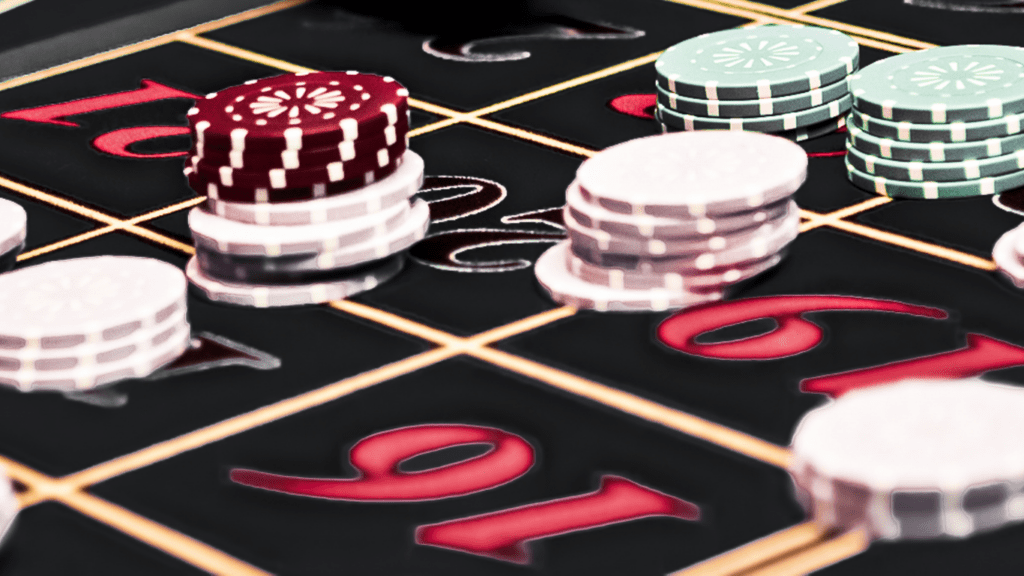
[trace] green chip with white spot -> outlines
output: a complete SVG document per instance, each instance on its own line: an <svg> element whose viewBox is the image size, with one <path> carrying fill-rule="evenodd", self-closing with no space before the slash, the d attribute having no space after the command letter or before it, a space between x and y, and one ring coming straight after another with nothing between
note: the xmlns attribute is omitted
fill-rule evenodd
<svg viewBox="0 0 1024 576"><path fill-rule="evenodd" d="M657 100L664 106L676 112L701 116L727 118L769 116L800 111L819 106L841 98L848 93L846 81L841 80L824 87L788 96L747 100L710 100L698 98L691 98L677 95L657 86Z"/></svg>
<svg viewBox="0 0 1024 576"><path fill-rule="evenodd" d="M970 197L998 194L1024 185L1024 170L999 176L953 182L939 182L931 181L915 182L885 178L866 173L847 162L846 167L849 179L856 186L864 190L891 197L925 199L946 199Z"/></svg>
<svg viewBox="0 0 1024 576"><path fill-rule="evenodd" d="M857 169L870 175L893 179L920 182L925 181L954 182L1008 174L1017 171L1024 170L1024 150L998 157L952 162L903 161L880 158L860 151L847 145L847 161Z"/></svg>
<svg viewBox="0 0 1024 576"><path fill-rule="evenodd" d="M859 60L859 46L851 37L834 30L810 26L786 25L724 30L695 37L670 47L655 63L658 85L667 91L685 97L717 100L775 98L821 88L842 80L858 68Z"/></svg>
<svg viewBox="0 0 1024 576"><path fill-rule="evenodd" d="M851 96L846 96L823 105L796 112L778 115L749 118L714 118L677 113L663 106L659 103L657 107L662 123L677 130L738 130L775 133L773 132L789 131L817 124L846 115L851 106Z"/></svg>
<svg viewBox="0 0 1024 576"><path fill-rule="evenodd" d="M1024 132L1024 114L1015 114L992 120L973 122L956 121L946 124L922 124L903 121L899 122L880 119L865 114L855 109L851 114L851 124L875 136L903 141L920 143L939 142L952 143L969 142L1014 135Z"/></svg>
<svg viewBox="0 0 1024 576"><path fill-rule="evenodd" d="M880 138L867 133L853 125L848 125L848 138L852 146L863 152L883 158L907 161L949 162L1001 156L1013 153L1024 148L1024 134L965 143L945 143L941 142L917 143Z"/></svg>
<svg viewBox="0 0 1024 576"><path fill-rule="evenodd" d="M850 90L854 97L854 107L861 112L883 120L938 124L960 121L971 122L995 119L1024 112L1024 48L993 45L959 45L899 54L867 66L849 78Z"/></svg>

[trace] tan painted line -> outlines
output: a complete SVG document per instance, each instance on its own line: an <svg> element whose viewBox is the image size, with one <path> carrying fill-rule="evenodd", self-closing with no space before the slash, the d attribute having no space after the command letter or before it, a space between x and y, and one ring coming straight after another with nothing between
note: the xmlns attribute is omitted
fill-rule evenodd
<svg viewBox="0 0 1024 576"><path fill-rule="evenodd" d="M117 225L122 223L121 219L63 198L19 183L0 176L0 186L45 203L108 225Z"/></svg>
<svg viewBox="0 0 1024 576"><path fill-rule="evenodd" d="M150 49L176 41L180 36L185 37L193 33L202 33L228 26L298 5L308 0L288 0L278 3L244 12L208 23L199 25L186 30L167 34L53 67L0 82L0 91L6 90L111 60Z"/></svg>
<svg viewBox="0 0 1024 576"><path fill-rule="evenodd" d="M830 7L842 3L847 0L816 0L789 10L790 13L805 14Z"/></svg>
<svg viewBox="0 0 1024 576"><path fill-rule="evenodd" d="M458 354L458 349L451 347L440 347L381 367L217 423L114 459L57 480L72 487L85 487L200 447L354 393L372 386L437 363Z"/></svg>
<svg viewBox="0 0 1024 576"><path fill-rule="evenodd" d="M19 254L17 258L17 262L21 262L81 243L86 241L118 230L119 228L112 226L106 226L83 233Z"/></svg>
<svg viewBox="0 0 1024 576"><path fill-rule="evenodd" d="M826 214L825 217L831 220L837 220L845 218L892 202L893 199L889 197L879 196L854 205Z"/></svg>
<svg viewBox="0 0 1024 576"><path fill-rule="evenodd" d="M698 438L766 463L784 468L790 460L790 452L784 448L749 435L611 387L593 382L557 369L488 347L481 347L467 352L472 355L514 372L527 376L554 387Z"/></svg>
<svg viewBox="0 0 1024 576"><path fill-rule="evenodd" d="M523 319L476 335L468 339L467 342L480 347L539 327L576 314L576 308L564 306L559 308L540 313Z"/></svg>
<svg viewBox="0 0 1024 576"><path fill-rule="evenodd" d="M870 543L865 531L860 529L847 532L778 561L769 564L756 570L744 573L743 576L801 576L821 569L825 567L865 551Z"/></svg>
<svg viewBox="0 0 1024 576"><path fill-rule="evenodd" d="M125 229L124 226L108 226L103 227L79 234L21 254L17 258L18 263L61 249L66 248L109 233ZM165 207L133 218L124 222L128 224L136 224L170 214L181 210L188 209L205 201L205 195Z"/></svg>
<svg viewBox="0 0 1024 576"><path fill-rule="evenodd" d="M555 149L563 151L573 155L584 157L590 157L598 153L594 150L571 144L546 136L540 135L529 131L481 118L468 118L466 122L477 126L508 135Z"/></svg>
<svg viewBox="0 0 1024 576"><path fill-rule="evenodd" d="M288 9L308 2L310 0L286 0L253 9L203 24L195 26L186 31L195 34L201 34L234 25L276 12Z"/></svg>
<svg viewBox="0 0 1024 576"><path fill-rule="evenodd" d="M644 65L654 62L663 53L659 51L648 55L640 57L600 70L532 92L470 112L469 116L478 117L483 116L556 93Z"/></svg>
<svg viewBox="0 0 1024 576"><path fill-rule="evenodd" d="M935 48L937 45L910 38L814 16L745 0L716 0L716 4L723 8L763 14L793 21L800 23L836 29L846 33L919 49ZM672 2L690 4L691 0L667 0Z"/></svg>
<svg viewBox="0 0 1024 576"><path fill-rule="evenodd" d="M786 23L790 22L784 16L776 17L768 17L760 11L737 7L730 3L706 0L667 0L671 2L692 7L757 21L765 20L771 23Z"/></svg>
<svg viewBox="0 0 1024 576"><path fill-rule="evenodd" d="M299 73L304 72L308 73L317 71L315 69L306 67L217 41L187 33L181 33L177 39L181 42L248 61L288 72Z"/></svg>
<svg viewBox="0 0 1024 576"><path fill-rule="evenodd" d="M395 330L409 334L440 345L458 346L462 344L465 339L448 333L379 309L348 300L330 301L330 306L336 309L386 326Z"/></svg>
<svg viewBox="0 0 1024 576"><path fill-rule="evenodd" d="M94 220L118 229L121 229L159 244L187 253L194 253L193 248L189 245L142 227L132 225L118 218L105 213L74 202L13 181L0 176L0 186L50 205Z"/></svg>
<svg viewBox="0 0 1024 576"><path fill-rule="evenodd" d="M34 0L0 0L0 14L10 11L16 8L32 2Z"/></svg>
<svg viewBox="0 0 1024 576"><path fill-rule="evenodd" d="M40 503L48 500L48 498L39 493L31 489L27 491L16 495L16 498L18 503L19 509L23 510Z"/></svg>
<svg viewBox="0 0 1024 576"><path fill-rule="evenodd" d="M994 271L997 267L993 261L952 249L917 240L844 220L829 221L827 225L868 238L951 261L960 264L988 271Z"/></svg>
<svg viewBox="0 0 1024 576"><path fill-rule="evenodd" d="M184 561L212 574L226 574L242 576L269 576L269 573L262 570L183 534L100 498L80 492L76 492L61 499L62 503L80 512Z"/></svg>
<svg viewBox="0 0 1024 576"><path fill-rule="evenodd" d="M181 34L180 41L237 58L284 71L298 73L307 72L315 72L316 69L305 67L225 43L190 34ZM453 117L460 117L463 113L441 106L412 98L408 98L409 106L436 114Z"/></svg>
<svg viewBox="0 0 1024 576"><path fill-rule="evenodd" d="M824 533L812 522L806 522L780 531L732 550L690 567L673 572L668 576L729 576L754 567L807 546L821 539Z"/></svg>
<svg viewBox="0 0 1024 576"><path fill-rule="evenodd" d="M439 121L408 131L408 137L413 138L438 130L460 123L460 121L454 118L449 118L444 120Z"/></svg>
<svg viewBox="0 0 1024 576"><path fill-rule="evenodd" d="M25 465L0 455L0 465L9 477L25 485L31 489L35 489L39 486L43 486L52 481L52 478Z"/></svg>

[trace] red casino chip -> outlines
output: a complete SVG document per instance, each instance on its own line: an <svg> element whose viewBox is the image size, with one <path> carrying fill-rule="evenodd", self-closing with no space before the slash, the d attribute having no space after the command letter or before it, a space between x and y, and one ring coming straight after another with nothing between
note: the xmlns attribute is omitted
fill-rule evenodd
<svg viewBox="0 0 1024 576"><path fill-rule="evenodd" d="M322 148L343 141L353 141L365 136L376 137L408 115L407 90L392 78L350 71L297 73L255 80L211 94L200 100L188 113L194 143L197 149L250 150L267 153L308 148ZM395 135L404 140L405 133Z"/></svg>
<svg viewBox="0 0 1024 576"><path fill-rule="evenodd" d="M355 141L343 141L321 148L310 148L298 150L288 150L272 153L263 153L247 150L238 150L234 151L215 149L200 150L193 148L191 152L194 158L209 166L228 167L238 170L253 171L268 171L272 169L305 170L325 166L333 162L342 162L346 165L358 163L376 163L381 149L394 150L399 156L408 145L407 138L398 138L398 133L406 131L407 122L403 118L399 124L388 128L382 136L371 138L361 138Z"/></svg>
<svg viewBox="0 0 1024 576"><path fill-rule="evenodd" d="M215 200L243 203L277 203L317 199L352 191L385 178L392 174L401 164L400 158L386 166L357 174L353 173L350 178L331 182L319 182L302 186L279 188L272 188L268 186L248 186L237 184L230 186L223 186L217 176L210 180L189 167L184 170L190 187L199 194Z"/></svg>
<svg viewBox="0 0 1024 576"><path fill-rule="evenodd" d="M260 169L240 169L213 164L206 160L193 157L188 166L206 182L215 182L226 188L242 186L251 188L264 187L275 189L306 187L321 183L326 184L357 178L362 178L364 174L392 166L401 158L405 151L405 141L403 140L390 146L380 147L375 151L348 161L339 160L306 168L291 170L282 168Z"/></svg>

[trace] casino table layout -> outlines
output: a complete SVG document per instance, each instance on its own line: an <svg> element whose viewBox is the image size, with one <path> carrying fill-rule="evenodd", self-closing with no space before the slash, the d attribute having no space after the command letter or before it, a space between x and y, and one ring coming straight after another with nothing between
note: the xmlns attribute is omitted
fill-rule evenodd
<svg viewBox="0 0 1024 576"><path fill-rule="evenodd" d="M611 145L656 133L654 62L667 47L703 33L768 24L805 24L840 30L860 43L861 67L897 53L961 43L1019 44L1024 18L1011 5L964 11L952 1L921 6L894 0L552 0L515 4L508 25L473 24L481 3L441 3L431 18L402 17L399 2L377 10L286 0L122 46L0 81L0 194L28 212L28 238L16 267L96 255L145 256L183 267L194 251L186 213L202 202L181 174L190 141L186 113L195 98L253 78L313 70L356 70L392 76L410 89L411 148L425 159L431 226L399 276L371 291L324 305L262 310L214 303L194 291L187 302L194 347L152 376L81 394L0 392L0 463L13 481L21 510L0 554L2 576L51 574L552 575L1021 574L1020 524L962 539L870 543L864 531L825 532L806 519L787 472L791 436L803 415L848 388L917 375L970 376L1024 385L1024 294L999 274L990 254L998 237L1021 223L1021 193L950 200L896 200L863 191L847 181L843 130L801 143L809 155L808 179L796 194L801 230L780 266L732 288L723 302L675 312L601 313L556 305L538 284L531 263L564 235L561 206L579 163ZM26 20L42 39L49 22ZM0 24L32 3L0 13ZM669 327L685 339L659 337Z"/></svg>

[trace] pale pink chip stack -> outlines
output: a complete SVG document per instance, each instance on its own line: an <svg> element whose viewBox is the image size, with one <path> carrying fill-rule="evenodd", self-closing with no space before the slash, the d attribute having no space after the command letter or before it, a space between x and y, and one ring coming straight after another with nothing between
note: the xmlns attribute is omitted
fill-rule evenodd
<svg viewBox="0 0 1024 576"><path fill-rule="evenodd" d="M728 286L762 273L780 262L785 248L798 235L799 215L791 196L806 180L807 158L802 148L785 139L752 132L698 131L641 138L608 148L582 164L568 189L564 218L569 239L544 253L535 266L538 280L557 303L603 311L656 311L684 307L720 299Z"/></svg>

